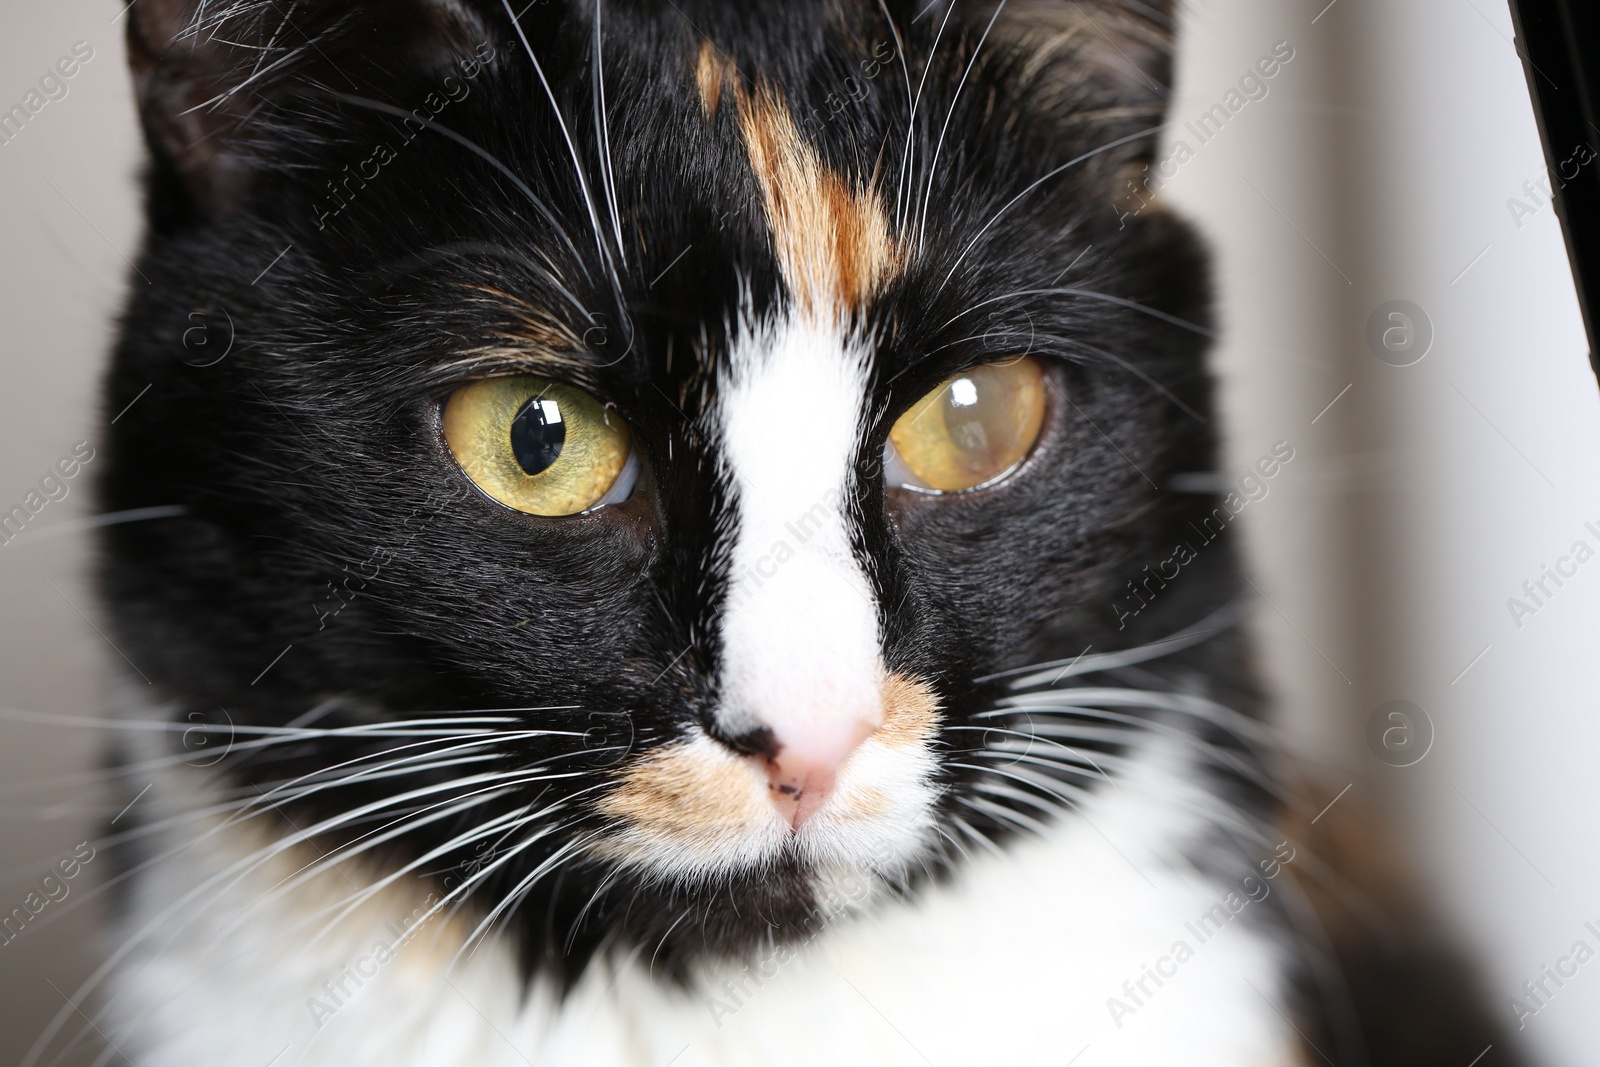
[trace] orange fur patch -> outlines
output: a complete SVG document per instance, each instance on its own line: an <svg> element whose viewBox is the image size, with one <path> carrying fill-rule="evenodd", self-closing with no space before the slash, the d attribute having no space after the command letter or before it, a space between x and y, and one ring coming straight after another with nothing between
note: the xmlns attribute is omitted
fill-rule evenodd
<svg viewBox="0 0 1600 1067"><path fill-rule="evenodd" d="M760 86L752 97L736 85L740 125L762 196L766 217L785 279L800 308L816 318L828 318L835 310L860 308L899 268L900 254L875 190L855 186L825 167L814 148L802 137L785 105L770 89Z"/></svg>
<svg viewBox="0 0 1600 1067"><path fill-rule="evenodd" d="M882 791L876 788L869 787L858 791L849 801L843 814L855 820L870 820L885 815L891 808L890 798Z"/></svg>
<svg viewBox="0 0 1600 1067"><path fill-rule="evenodd" d="M523 352L577 366L585 365L570 354L585 351L585 340L548 310L503 289L488 284L472 283L463 286L463 299L499 317L503 316L511 319L506 327L496 330L496 336L506 344L474 350L473 356L510 352Z"/></svg>
<svg viewBox="0 0 1600 1067"><path fill-rule="evenodd" d="M926 684L899 674L889 674L882 683L881 692L883 711L883 723L873 737L890 748L901 748L931 742L937 734L941 721L938 698Z"/></svg>
<svg viewBox="0 0 1600 1067"><path fill-rule="evenodd" d="M741 131L762 198L763 208L786 283L802 311L815 319L829 319L842 310L859 308L899 270L903 258L875 189L866 184L853 183L826 167L814 147L803 138L782 98L768 86L759 84L748 92L734 66L707 40L701 46L696 65L696 80L703 109L708 118L717 112L726 83L731 82Z"/></svg>
<svg viewBox="0 0 1600 1067"><path fill-rule="evenodd" d="M731 71L731 66L722 60L715 47L708 39L702 42L696 63L696 83L706 118L714 117L718 111L724 79Z"/></svg>
<svg viewBox="0 0 1600 1067"><path fill-rule="evenodd" d="M620 783L599 802L600 812L620 819L632 830L654 840L686 846L713 846L775 816L766 796L767 787L763 771L752 761L711 742L699 741L670 744L622 774Z"/></svg>
<svg viewBox="0 0 1600 1067"><path fill-rule="evenodd" d="M775 810L767 796L768 784L758 759L740 756L707 739L671 743L621 774L619 784L598 802L599 811L623 822L630 837L691 848L726 846L759 828L772 828ZM939 700L924 683L892 673L882 683L883 725L867 739L894 750L930 743L940 727ZM878 816L889 808L889 799L878 789L866 784L854 791L848 809L838 814L857 819Z"/></svg>

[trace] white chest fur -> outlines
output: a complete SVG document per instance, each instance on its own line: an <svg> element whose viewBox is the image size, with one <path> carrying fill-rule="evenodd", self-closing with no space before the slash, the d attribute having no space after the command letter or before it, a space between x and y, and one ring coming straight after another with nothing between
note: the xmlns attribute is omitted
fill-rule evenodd
<svg viewBox="0 0 1600 1067"><path fill-rule="evenodd" d="M851 1064L953 1066L1003 1064L1278 1067L1296 1060L1293 1031L1275 1006L1282 996L1281 955L1252 920L1254 902L1232 912L1225 904L1235 887L1205 879L1175 857L1200 824L1200 799L1162 758L1147 752L1140 771L1038 838L1016 841L1000 853L976 852L957 877L908 901L876 901L796 951L706 975L699 991L685 992L652 980L647 953L590 970L574 992L558 1003L539 987L527 994L506 943L491 938L446 974L464 928L440 916L409 929L427 907L397 883L330 927L330 921L358 882L331 870L286 893L287 853L254 869L234 866L263 841L225 828L140 877L122 936L146 929L112 976L111 1033L139 1067L366 1067L668 1067ZM193 807L173 779L161 807Z"/></svg>

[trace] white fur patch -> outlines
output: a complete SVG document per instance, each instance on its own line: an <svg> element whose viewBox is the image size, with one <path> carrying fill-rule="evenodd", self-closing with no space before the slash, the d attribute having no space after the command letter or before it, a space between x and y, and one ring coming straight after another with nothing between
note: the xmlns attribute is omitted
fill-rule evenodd
<svg viewBox="0 0 1600 1067"><path fill-rule="evenodd" d="M666 1067L814 1067L823 1063L954 1067L991 1064L1159 1067L1279 1067L1299 1061L1294 1033L1278 1010L1285 997L1281 956L1245 910L1201 942L1190 926L1238 887L1210 881L1175 857L1204 830L1207 803L1186 760L1155 749L1138 755L1133 772L1037 839L1019 840L1000 854L977 853L948 884L927 887L912 901L870 901L806 946L704 973L697 992L684 992L654 979L648 949L591 969L562 1003L540 982L526 995L510 941L494 936L446 973L466 927L437 918L407 930L425 899L418 886L403 880L324 933L332 907L365 885L357 863L286 892L289 857L251 869L239 862L259 841L224 832L180 852L137 878L121 932L147 931L114 974L105 1033L141 1067ZM165 771L148 800L169 816L207 802L192 771ZM1185 940L1193 953L1133 1004L1124 989ZM194 836L195 823L150 842L161 850ZM1114 1012L1112 997L1135 1008Z"/></svg>
<svg viewBox="0 0 1600 1067"><path fill-rule="evenodd" d="M864 412L867 356L864 346L833 324L798 316L770 325L746 326L733 347L733 368L719 390L717 414L724 457L738 501L730 532L730 582L722 626L721 724L735 735L765 725L781 738L837 729L856 720L881 723L878 616L873 590L853 551L845 504Z"/></svg>

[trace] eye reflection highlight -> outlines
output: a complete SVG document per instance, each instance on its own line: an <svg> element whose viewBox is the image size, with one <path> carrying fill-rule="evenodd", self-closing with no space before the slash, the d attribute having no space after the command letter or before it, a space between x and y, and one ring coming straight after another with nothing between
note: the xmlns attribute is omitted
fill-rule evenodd
<svg viewBox="0 0 1600 1067"><path fill-rule="evenodd" d="M905 488L938 493L967 491L1002 479L1025 459L1041 433L1045 409L1045 383L1041 366L1029 357L981 366L956 375L918 401L897 421L890 434L885 457L887 481Z"/></svg>

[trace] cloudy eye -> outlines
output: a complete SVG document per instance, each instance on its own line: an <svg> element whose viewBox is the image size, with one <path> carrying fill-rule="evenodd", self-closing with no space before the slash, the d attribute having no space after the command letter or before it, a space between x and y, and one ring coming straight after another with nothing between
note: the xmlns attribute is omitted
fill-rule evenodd
<svg viewBox="0 0 1600 1067"><path fill-rule="evenodd" d="M1041 366L1029 357L1003 363L980 366L950 378L903 413L891 431L885 457L886 477L891 484L926 492L959 492L998 481L1024 460L1040 435L1045 411L1045 383Z"/></svg>
<svg viewBox="0 0 1600 1067"><path fill-rule="evenodd" d="M638 466L625 423L590 394L567 384L530 376L485 379L460 387L446 401L443 417L444 437L459 466L481 491L498 502L517 511L540 516L567 516L626 499L634 486Z"/></svg>

